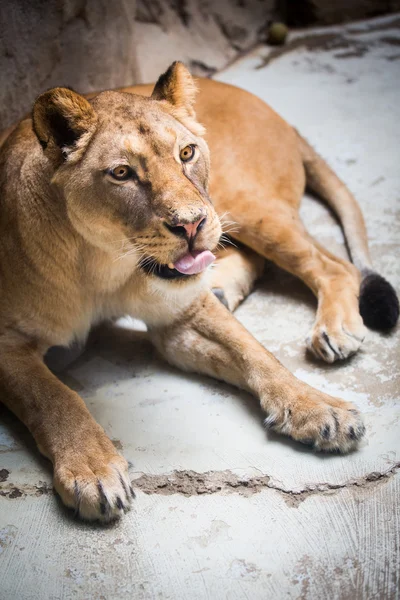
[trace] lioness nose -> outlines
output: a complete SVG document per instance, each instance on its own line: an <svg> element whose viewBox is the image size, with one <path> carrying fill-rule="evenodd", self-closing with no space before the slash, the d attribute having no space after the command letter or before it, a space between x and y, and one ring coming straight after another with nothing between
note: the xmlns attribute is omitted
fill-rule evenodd
<svg viewBox="0 0 400 600"><path fill-rule="evenodd" d="M197 233L204 225L206 218L202 218L193 223L186 224L182 224L182 227L186 230L188 238L194 237Z"/></svg>
<svg viewBox="0 0 400 600"><path fill-rule="evenodd" d="M179 224L175 226L171 226L166 224L167 227L173 234L190 239L194 238L201 229L205 225L206 218L204 217L194 222L187 224Z"/></svg>

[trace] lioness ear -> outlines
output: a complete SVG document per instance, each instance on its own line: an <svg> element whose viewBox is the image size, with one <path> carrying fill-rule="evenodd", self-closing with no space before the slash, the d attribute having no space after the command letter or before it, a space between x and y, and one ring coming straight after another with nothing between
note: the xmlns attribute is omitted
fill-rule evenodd
<svg viewBox="0 0 400 600"><path fill-rule="evenodd" d="M186 126L197 135L203 135L205 130L196 120L196 115L194 110L194 106L197 93L197 87L189 71L182 62L176 61L169 67L167 71L160 76L156 84L151 97L156 100L169 102L173 109L173 115Z"/></svg>
<svg viewBox="0 0 400 600"><path fill-rule="evenodd" d="M89 140L96 129L97 115L88 101L80 95L67 88L54 88L40 95L34 104L32 116L34 130L42 147L52 157L66 159L70 157L79 158L82 154Z"/></svg>

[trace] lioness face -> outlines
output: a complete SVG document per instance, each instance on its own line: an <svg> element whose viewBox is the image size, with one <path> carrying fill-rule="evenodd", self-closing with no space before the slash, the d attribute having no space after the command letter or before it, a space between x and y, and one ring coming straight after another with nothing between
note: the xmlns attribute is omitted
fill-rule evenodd
<svg viewBox="0 0 400 600"><path fill-rule="evenodd" d="M92 243L120 256L136 252L140 266L149 273L168 278L184 277L203 267L210 258L209 254L217 245L221 232L220 224L208 195L209 153L206 143L177 120L158 101L115 92L105 92L96 98L92 105L99 117L98 127L83 158L70 169L65 168L64 189L69 216L75 227ZM187 260L188 266L181 262Z"/></svg>
<svg viewBox="0 0 400 600"><path fill-rule="evenodd" d="M68 216L74 227L87 241L113 255L116 259L136 261L137 266L150 276L183 281L201 274L214 259L213 252L221 235L221 226L208 195L209 149L200 134L203 130L195 120L192 107L193 97L193 81L183 65L177 65L168 77L168 72L160 79L151 98L116 92L102 92L90 103L70 90L57 89L63 103L67 95L69 113L79 104L78 112L83 113L84 123L77 125L79 114L60 127L59 111L55 120L54 98L49 111L47 100L47 120L39 122L34 110L34 127L43 146L42 124L59 127L55 132L47 133L46 151L55 159L61 155L61 162L57 166L53 180L65 199ZM74 140L68 144L56 138L68 135ZM183 94L182 73L189 88ZM74 138L74 131L80 128L82 133ZM165 87L167 76L169 89Z"/></svg>

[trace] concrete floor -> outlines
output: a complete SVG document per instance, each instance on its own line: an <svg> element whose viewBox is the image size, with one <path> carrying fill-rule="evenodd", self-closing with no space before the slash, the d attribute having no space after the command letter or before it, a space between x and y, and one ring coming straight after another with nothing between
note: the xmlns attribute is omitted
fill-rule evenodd
<svg viewBox="0 0 400 600"><path fill-rule="evenodd" d="M344 364L331 366L314 362L306 356L303 342L314 318L315 302L309 290L291 277L270 266L255 293L236 311L239 319L300 378L317 387L355 402L364 412L368 435L359 451L348 456L323 456L264 431L257 403L245 394L205 377L180 374L160 361L140 331L133 331L130 323L97 332L86 352L59 376L82 395L92 412L131 463L131 475L138 493L134 508L120 523L107 528L76 522L51 493L51 474L47 462L39 457L28 434L10 414L1 409L0 444L0 600L94 599L270 599L400 599L400 476L400 445L399 334L382 335L370 332L361 353ZM259 69L270 50L262 47L218 76L220 80L237 84L261 96L303 133L327 159L355 193L366 216L375 268L400 288L399 248L400 18L392 17L342 28L311 32L307 42L294 41L270 55L269 64ZM307 197L302 212L309 229L331 250L345 257L342 233L325 207Z"/></svg>

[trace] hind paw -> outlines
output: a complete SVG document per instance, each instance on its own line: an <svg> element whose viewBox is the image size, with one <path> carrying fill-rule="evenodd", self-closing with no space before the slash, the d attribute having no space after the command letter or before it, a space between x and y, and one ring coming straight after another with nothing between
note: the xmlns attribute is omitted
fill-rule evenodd
<svg viewBox="0 0 400 600"><path fill-rule="evenodd" d="M343 360L351 356L357 352L363 343L366 334L366 330L359 315L357 319L353 319L349 324L338 320L333 324L329 324L325 322L317 322L306 341L307 346L314 356L323 360L328 363L332 363L338 360Z"/></svg>

